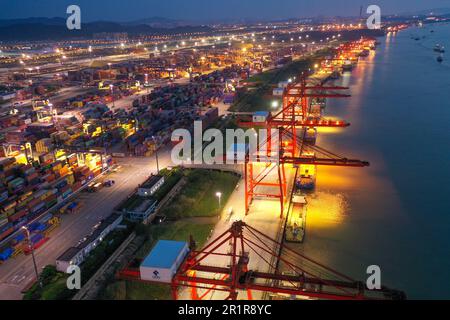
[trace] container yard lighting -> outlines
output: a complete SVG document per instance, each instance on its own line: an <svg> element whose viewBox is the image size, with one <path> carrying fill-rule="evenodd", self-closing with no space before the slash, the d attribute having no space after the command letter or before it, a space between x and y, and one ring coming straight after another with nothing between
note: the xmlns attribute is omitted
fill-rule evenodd
<svg viewBox="0 0 450 320"><path fill-rule="evenodd" d="M216 197L218 198L219 208L220 210L221 204L221 199L222 193L220 192L216 192Z"/></svg>
<svg viewBox="0 0 450 320"><path fill-rule="evenodd" d="M42 282L40 281L39 280L39 275L36 263L33 245L30 238L30 233L27 227L23 225L21 229L25 232L30 251L31 251L32 259L34 267L34 269L36 277L36 281L39 281L39 286L42 288L43 286Z"/></svg>
<svg viewBox="0 0 450 320"><path fill-rule="evenodd" d="M273 109L278 108L278 104L279 106L278 101L277 102L276 100L272 102L272 108L275 108Z"/></svg>
<svg viewBox="0 0 450 320"><path fill-rule="evenodd" d="M111 84L110 87L112 99L113 104L113 108L115 108L115 101L113 93L114 95L114 85Z"/></svg>

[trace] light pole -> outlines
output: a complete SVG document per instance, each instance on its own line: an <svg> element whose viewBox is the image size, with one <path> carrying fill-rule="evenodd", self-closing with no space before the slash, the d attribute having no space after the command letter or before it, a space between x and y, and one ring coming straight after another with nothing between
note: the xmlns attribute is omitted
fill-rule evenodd
<svg viewBox="0 0 450 320"><path fill-rule="evenodd" d="M23 225L21 229L25 231L27 237L27 241L32 255L33 264L36 277L36 281L39 281L39 286L42 288L42 282L40 281L39 280L39 275L35 258L34 250L30 237L30 233L27 227Z"/></svg>
<svg viewBox="0 0 450 320"><path fill-rule="evenodd" d="M221 204L221 199L222 193L221 192L217 192L216 195L218 198L219 208L220 210Z"/></svg>
<svg viewBox="0 0 450 320"><path fill-rule="evenodd" d="M154 136L152 136L153 141L155 145L155 154L157 169L157 173L159 176L159 167L158 152L158 148L156 142L156 140Z"/></svg>
<svg viewBox="0 0 450 320"><path fill-rule="evenodd" d="M113 105L113 109L115 108L115 104L114 93L114 86L112 83L110 86L111 94Z"/></svg>

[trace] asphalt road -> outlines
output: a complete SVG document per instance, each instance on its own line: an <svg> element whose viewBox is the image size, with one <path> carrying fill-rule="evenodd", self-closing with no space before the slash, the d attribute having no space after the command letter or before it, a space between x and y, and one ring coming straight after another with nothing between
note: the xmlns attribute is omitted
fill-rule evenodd
<svg viewBox="0 0 450 320"><path fill-rule="evenodd" d="M94 194L88 193L82 193L76 197L84 202L83 208L77 213L62 216L61 225L51 233L50 240L36 251L36 259L39 271L48 264L55 264L56 258L71 246L76 246L79 240L90 233L97 223L111 214L114 208L130 194L139 184L143 183L151 173L156 173L156 164L154 156L147 158L124 158L117 161L121 166L118 172L109 174L107 178L116 181L113 187L105 188ZM9 260L0 266L0 300L22 299L21 291L35 278L31 255L30 257L22 254ZM169 148L159 151L159 163L161 168L171 165Z"/></svg>

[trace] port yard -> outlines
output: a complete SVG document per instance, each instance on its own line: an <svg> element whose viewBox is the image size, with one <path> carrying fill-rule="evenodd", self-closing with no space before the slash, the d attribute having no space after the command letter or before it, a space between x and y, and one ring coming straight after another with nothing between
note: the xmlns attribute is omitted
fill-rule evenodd
<svg viewBox="0 0 450 320"><path fill-rule="evenodd" d="M280 215L285 217L288 213L288 217L287 223L293 218L289 216L293 212L288 209L292 206L287 202L287 208L283 206L284 200L282 195L280 199L281 205L281 213L279 207L279 202L275 200L257 198L252 202L250 207L242 204L242 198L247 199L247 188L237 188L229 201L230 207L234 210L230 210L228 214L223 212L222 217L216 225L213 233L210 239L206 244L206 248L210 247L218 241L223 233L229 228L235 226L235 221L241 220L259 230L263 235L276 241L284 242L285 229L287 226L284 219L279 219ZM182 299L226 299L228 295L226 287L231 284L226 280L227 275L234 276L226 272L220 272L218 274L212 275L207 272L201 270L207 270L209 265L213 269L220 266L224 267L229 266L229 257L233 257L228 252L228 247L225 245L209 257L209 252L205 251L202 264L204 267L189 275L187 277L177 274L174 279L182 278L191 280L180 280L183 281L188 281L189 285L186 285L191 288L172 291L172 294ZM265 254L263 250L259 252L254 247L250 253L251 263L245 266L245 270L250 269L267 274L275 271L281 268L281 270L290 268L291 264L273 264L277 253L268 251ZM249 299L254 298L259 299L264 298L283 299L290 295L276 294L265 295L260 293L241 290L235 293L238 294L231 299L247 298ZM286 170L286 185L284 186L286 195L292 195L298 187L293 185L298 183L294 179L297 175L298 168L293 167L294 171L290 169ZM320 72L312 77L313 83L325 83L328 78L330 73L324 72ZM126 269L119 274L119 279L135 280L138 281L140 280L135 278L133 269ZM272 184L267 183L262 185L257 191L262 195L269 194L268 190ZM274 247L273 250L280 250L282 262L286 260L286 252L283 252L282 247ZM355 166L366 166L366 162L360 162L357 160L352 160ZM339 295L340 288L336 290L332 290L328 293L330 296ZM343 166L347 165L347 159L335 160L338 166L341 160ZM319 124L335 125L340 124L326 121ZM272 173L264 178L276 178L276 173ZM394 292L392 296L402 298L402 293L398 294ZM195 284L197 278L204 286ZM211 287L204 287L205 284L215 284ZM317 263L313 262L313 269L318 267ZM219 279L220 273L223 273L225 278ZM319 297L322 293L320 292L317 294L310 295ZM279 177L280 189L282 185L281 177ZM302 165L300 165L300 172L304 172ZM235 197L241 201L234 202L233 199ZM273 292L278 292L275 290L288 290L286 289L273 289ZM333 93L333 96L340 97L339 95ZM295 262L302 263L301 259ZM173 286L174 285L172 281L172 290L175 290ZM313 285L311 290L316 290ZM215 255L223 255L223 257L219 257ZM308 296L306 290L304 295ZM277 220L279 223L272 223ZM286 271L282 271L284 276ZM387 293L389 298L391 293ZM246 178L245 185L248 183ZM313 84L313 88L317 89ZM245 171L245 175L249 174ZM293 197L289 196L289 200ZM328 269L333 273L332 269ZM313 273L316 271L308 271ZM276 186L276 182L273 186ZM318 69L317 65L315 68Z"/></svg>
<svg viewBox="0 0 450 320"><path fill-rule="evenodd" d="M335 69L341 68L345 58L330 66L327 60L329 44L311 46L307 49L299 45L293 61L275 60L273 51L286 52L287 44L280 44L276 50L254 45L228 45L212 38L207 40L227 49L227 56L209 48L195 45L177 49L169 58L161 51L137 53L136 60L110 57L109 62L56 74L51 69L39 87L20 90L16 95L23 104L3 105L5 112L1 120L4 146L2 204L2 238L0 276L0 298L19 298L21 290L33 283L34 275L30 257L22 254L27 248L20 228L25 226L33 233L32 240L39 266L51 265L66 250L91 233L100 220L105 219L125 201L127 207L137 207L134 196L124 199L134 193L137 186L160 169L170 166L170 133L177 128L192 129L192 120L202 120L205 128L226 123L227 106L232 104L230 111L278 110L282 100L272 96L272 89L298 82L302 73L316 71L314 82L324 83ZM193 234L199 248L207 245L238 220L242 220L272 238L282 240L284 220L280 218L279 200L255 199L249 207L246 183L235 174L197 168L184 170L185 187L157 212L168 219L160 225L147 225L140 231L145 240L135 256L142 260L158 239L186 240ZM170 289L126 281L116 281L107 285L100 295L105 298L167 298ZM38 299L67 298L71 296L61 288L65 276L46 266L42 276L51 286L42 291L35 284L27 293L26 298ZM102 242L96 252L84 264L91 275L115 248ZM289 211L289 196L295 188L295 169L286 170L284 218ZM273 272L272 264L262 268L268 257L253 255L249 267L264 272ZM78 193L85 188L92 191L92 181L100 181L101 186L108 178L117 182L94 193ZM37 79L43 74L36 68L13 80L21 86L29 75ZM179 178L169 181L155 197L159 202L177 182ZM35 225L31 221L49 209L52 214L50 218ZM54 89L54 81L77 86ZM191 298L191 291L180 290L180 297ZM208 297L216 299L226 297L214 291ZM226 259L204 260L226 265ZM255 292L252 298L269 298ZM277 174L272 172L267 178L277 179ZM108 253L98 258L100 248ZM79 90L80 82L90 89ZM270 187L261 187L262 193L267 193ZM262 57L269 52L273 53L271 58ZM241 177L248 174L241 168ZM349 48L348 52L362 49ZM42 99L33 99L38 94ZM26 211L15 210L26 207Z"/></svg>

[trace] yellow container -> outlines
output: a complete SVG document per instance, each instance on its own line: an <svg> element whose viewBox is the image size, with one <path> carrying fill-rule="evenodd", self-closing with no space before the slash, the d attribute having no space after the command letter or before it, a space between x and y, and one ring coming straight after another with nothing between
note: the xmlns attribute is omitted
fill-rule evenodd
<svg viewBox="0 0 450 320"><path fill-rule="evenodd" d="M73 174L69 174L68 176L67 174L66 180L69 185L75 184L73 183L75 182Z"/></svg>

